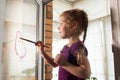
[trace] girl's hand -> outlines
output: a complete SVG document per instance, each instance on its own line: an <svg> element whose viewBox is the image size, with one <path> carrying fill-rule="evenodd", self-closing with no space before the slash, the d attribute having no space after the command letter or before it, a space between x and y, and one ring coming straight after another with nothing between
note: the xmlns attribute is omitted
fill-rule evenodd
<svg viewBox="0 0 120 80"><path fill-rule="evenodd" d="M57 54L55 58L54 57L54 61L57 65L62 66L66 66L67 62L62 54Z"/></svg>
<svg viewBox="0 0 120 80"><path fill-rule="evenodd" d="M43 54L44 50L44 46L43 42L39 41L38 41L34 44L39 47L39 49Z"/></svg>

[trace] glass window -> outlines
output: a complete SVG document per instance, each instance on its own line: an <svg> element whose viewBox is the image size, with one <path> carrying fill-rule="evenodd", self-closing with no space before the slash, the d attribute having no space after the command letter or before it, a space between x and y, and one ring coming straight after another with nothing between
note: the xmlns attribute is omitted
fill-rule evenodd
<svg viewBox="0 0 120 80"><path fill-rule="evenodd" d="M3 57L4 71L4 80L35 80L35 76L36 58L36 52L37 54L36 48L33 43L30 43L26 41L24 41L20 39L21 37L32 40L32 41L36 41L36 37L37 33L36 31L37 25L36 27L37 19L37 6L35 0L6 0L5 20L4 35L3 53Z"/></svg>

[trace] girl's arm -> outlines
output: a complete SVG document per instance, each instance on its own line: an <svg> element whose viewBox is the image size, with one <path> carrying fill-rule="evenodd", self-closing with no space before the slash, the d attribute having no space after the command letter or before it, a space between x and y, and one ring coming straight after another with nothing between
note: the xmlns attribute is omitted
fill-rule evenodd
<svg viewBox="0 0 120 80"><path fill-rule="evenodd" d="M55 67L59 66L55 63L54 64L54 59L47 54L44 50L44 44L40 41L36 42L35 45L38 46L39 50L39 51L41 54L42 58L44 58L51 66Z"/></svg>
<svg viewBox="0 0 120 80"><path fill-rule="evenodd" d="M84 78L85 79L90 77L91 71L89 62L87 56L82 56L82 65L78 66L73 65L65 60L63 55L62 54L58 54L55 59L54 62L69 72L76 76L80 78ZM63 62L63 63L62 64L62 62Z"/></svg>

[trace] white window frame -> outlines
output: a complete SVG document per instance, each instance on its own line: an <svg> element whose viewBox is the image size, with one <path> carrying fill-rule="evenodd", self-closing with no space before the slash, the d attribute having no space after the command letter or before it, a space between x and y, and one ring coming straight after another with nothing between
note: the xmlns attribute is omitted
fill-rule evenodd
<svg viewBox="0 0 120 80"><path fill-rule="evenodd" d="M3 37L4 23L4 16L5 10L4 12L5 8L5 0L0 0L0 36L1 34L0 39L0 80L3 80L3 76L2 72L3 74L3 70L2 57L2 49Z"/></svg>

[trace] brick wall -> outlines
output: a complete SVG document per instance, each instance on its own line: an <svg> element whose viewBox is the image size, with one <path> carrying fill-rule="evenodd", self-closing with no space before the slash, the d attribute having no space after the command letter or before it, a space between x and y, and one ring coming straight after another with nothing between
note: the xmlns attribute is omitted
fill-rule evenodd
<svg viewBox="0 0 120 80"><path fill-rule="evenodd" d="M45 25L45 44L51 48L46 48L46 51L48 55L52 56L52 17L53 19L52 10L52 2L51 2L47 4L46 7L46 12ZM50 66L46 61L45 64L45 80L51 80L52 78L52 66Z"/></svg>

